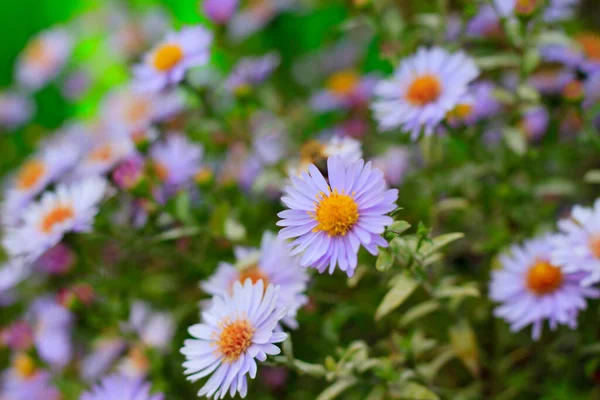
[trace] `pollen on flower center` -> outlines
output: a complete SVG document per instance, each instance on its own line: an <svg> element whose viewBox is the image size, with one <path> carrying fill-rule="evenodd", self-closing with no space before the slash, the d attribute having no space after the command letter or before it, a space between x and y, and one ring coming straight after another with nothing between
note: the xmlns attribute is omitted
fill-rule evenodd
<svg viewBox="0 0 600 400"><path fill-rule="evenodd" d="M526 279L526 282L528 289L537 295L542 295L551 293L560 287L563 282L563 275L561 269L546 261L538 260L528 271Z"/></svg>
<svg viewBox="0 0 600 400"><path fill-rule="evenodd" d="M320 193L315 204L316 209L314 213L310 213L319 224L313 231L324 231L331 236L344 236L355 224L358 220L359 216L358 210L358 206L353 197L344 193L339 193L337 189L328 194Z"/></svg>
<svg viewBox="0 0 600 400"><path fill-rule="evenodd" d="M326 87L332 92L338 95L342 96L350 94L354 90L358 83L360 79L359 75L355 71L349 70L345 70L336 73L330 77L327 83Z"/></svg>
<svg viewBox="0 0 600 400"><path fill-rule="evenodd" d="M600 259L600 234L595 234L590 238L589 243L589 247L592 253L595 258Z"/></svg>
<svg viewBox="0 0 600 400"><path fill-rule="evenodd" d="M158 48L154 54L153 63L154 67L160 71L167 71L171 69L180 62L184 55L182 48L176 44L165 44Z"/></svg>
<svg viewBox="0 0 600 400"><path fill-rule="evenodd" d="M23 165L19 172L17 176L17 187L20 189L29 189L38 182L40 178L44 175L46 171L46 167L44 163L40 161L36 160L32 160Z"/></svg>
<svg viewBox="0 0 600 400"><path fill-rule="evenodd" d="M239 318L232 322L226 321L223 324L223 328L216 344L220 354L222 354L225 361L230 363L236 361L249 348L252 343L252 339L254 332L254 330L250 322L244 318Z"/></svg>
<svg viewBox="0 0 600 400"><path fill-rule="evenodd" d="M408 88L406 95L408 102L415 106L424 106L437 100L441 94L442 90L442 85L438 77L430 74L426 74L417 77L414 79Z"/></svg>
<svg viewBox="0 0 600 400"><path fill-rule="evenodd" d="M42 220L41 227L42 232L46 233L46 234L50 233L55 225L62 223L74 217L75 214L73 208L69 205L59 205L46 214Z"/></svg>
<svg viewBox="0 0 600 400"><path fill-rule="evenodd" d="M18 374L23 378L27 379L35 375L36 369L35 363L32 358L25 354L18 354L13 361L13 365Z"/></svg>

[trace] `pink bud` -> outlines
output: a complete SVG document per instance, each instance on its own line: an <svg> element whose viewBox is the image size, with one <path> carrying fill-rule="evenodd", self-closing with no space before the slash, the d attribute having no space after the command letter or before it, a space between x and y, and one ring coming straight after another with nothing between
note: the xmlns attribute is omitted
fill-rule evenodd
<svg viewBox="0 0 600 400"><path fill-rule="evenodd" d="M204 0L202 7L204 12L209 19L213 22L217 24L226 24L234 14L237 8L238 4L238 0Z"/></svg>

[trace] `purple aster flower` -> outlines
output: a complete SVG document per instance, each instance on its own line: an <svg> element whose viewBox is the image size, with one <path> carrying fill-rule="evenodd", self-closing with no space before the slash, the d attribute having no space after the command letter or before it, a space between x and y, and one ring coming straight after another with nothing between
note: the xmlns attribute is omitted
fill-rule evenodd
<svg viewBox="0 0 600 400"><path fill-rule="evenodd" d="M549 114L547 109L541 105L537 107L534 107L526 111L522 117L520 125L523 130L529 139L535 141L540 139L546 132L549 122Z"/></svg>
<svg viewBox="0 0 600 400"><path fill-rule="evenodd" d="M117 399L128 400L164 400L164 395L160 393L155 394L151 394L151 384L146 382L139 378L134 378L118 375L112 375L105 378L97 385L80 397L80 400L113 400Z"/></svg>
<svg viewBox="0 0 600 400"><path fill-rule="evenodd" d="M13 350L27 350L33 345L33 332L30 324L25 321L16 321L0 332L0 342Z"/></svg>
<svg viewBox="0 0 600 400"><path fill-rule="evenodd" d="M30 120L35 110L35 104L27 97L18 93L10 91L2 91L0 94L0 127L9 130L17 128Z"/></svg>
<svg viewBox="0 0 600 400"><path fill-rule="evenodd" d="M71 339L71 331L73 323L73 316L71 312L51 298L42 298L33 303L31 311L34 331L34 343L37 351L41 359L54 367L61 368L65 367L71 359L73 351Z"/></svg>
<svg viewBox="0 0 600 400"><path fill-rule="evenodd" d="M498 36L501 34L502 30L498 16L494 9L489 5L485 4L479 8L478 13L472 18L468 22L466 26L466 36L477 38L484 37Z"/></svg>
<svg viewBox="0 0 600 400"><path fill-rule="evenodd" d="M159 91L170 85L181 82L185 74L190 68L206 64L210 57L210 46L213 37L209 31L200 26L182 28L182 31L169 33L164 40L153 48L144 58L143 63L134 67L134 87L147 91Z"/></svg>
<svg viewBox="0 0 600 400"><path fill-rule="evenodd" d="M260 0L262 1L249 2L247 7L239 12L229 21L228 30L228 34L233 41L238 42L253 34L261 29L265 26L280 13L295 6L298 0Z"/></svg>
<svg viewBox="0 0 600 400"><path fill-rule="evenodd" d="M380 82L375 89L376 101L371 105L381 130L387 130L398 128L411 133L412 140L417 139L421 131L426 135L431 135L450 111L462 102L469 89L469 83L479 76L479 70L473 60L461 52L451 54L441 48L420 48L415 55L403 61L397 69L391 79Z"/></svg>
<svg viewBox="0 0 600 400"><path fill-rule="evenodd" d="M363 160L346 164L339 155L327 158L329 183L312 163L308 168L309 173L303 172L301 177L291 177L292 185L286 188L287 195L281 199L290 208L277 214L282 219L276 224L285 227L278 233L282 239L295 238L292 255L303 253L301 265L315 268L322 273L329 267L329 274L333 273L337 266L351 277L357 266L357 254L361 244L373 255L378 254L378 246L387 247L388 243L381 235L393 219L385 215L395 209L398 193L396 189L386 190L386 184L381 171L372 167L371 161L365 165Z"/></svg>
<svg viewBox="0 0 600 400"><path fill-rule="evenodd" d="M131 307L128 323L124 327L126 331L135 331L143 344L149 347L163 350L168 347L174 334L175 326L173 316L167 312L157 312L147 303L140 301L135 301Z"/></svg>
<svg viewBox="0 0 600 400"><path fill-rule="evenodd" d="M581 284L587 286L600 281L600 199L597 199L592 208L577 206L573 208L570 218L559 221L558 226L560 232L555 238L553 242L554 245L550 257L553 264L561 267L564 272L569 273L573 273L580 272L586 275Z"/></svg>
<svg viewBox="0 0 600 400"><path fill-rule="evenodd" d="M80 371L81 377L87 381L94 381L108 371L128 346L124 339L117 337L119 338L101 338L95 340L91 353L89 354L81 360Z"/></svg>
<svg viewBox="0 0 600 400"><path fill-rule="evenodd" d="M51 373L37 368L34 361L28 356L24 354L17 354L13 360L13 366L2 375L0 383L0 398L4 400L21 400L25 399L34 400L60 400L62 396L57 388L53 386Z"/></svg>
<svg viewBox="0 0 600 400"><path fill-rule="evenodd" d="M114 170L112 174L113 181L120 189L132 189L140 182L143 176L145 163L143 157L138 153L134 153L134 154L119 164Z"/></svg>
<svg viewBox="0 0 600 400"><path fill-rule="evenodd" d="M281 288L270 285L265 288L263 280L258 280L254 285L249 277L243 285L239 282L234 283L232 295L214 296L211 308L202 314L203 323L191 326L188 331L195 339L187 339L181 352L187 359L183 364L188 380L194 382L208 375L212 375L198 393L199 396L222 398L229 392L231 397L238 393L244 398L247 393L247 373L253 380L257 372L257 364L255 360L265 361L268 355L277 355L281 350L274 344L284 341L287 337L287 333L274 331L287 310L277 308Z"/></svg>
<svg viewBox="0 0 600 400"><path fill-rule="evenodd" d="M410 154L407 148L402 146L391 146L380 156L373 160L373 166L384 172L384 176L388 184L392 186L397 186L401 184L407 172L410 165Z"/></svg>
<svg viewBox="0 0 600 400"><path fill-rule="evenodd" d="M229 91L238 94L245 94L253 87L265 81L272 73L276 69L280 62L280 56L273 52L260 57L247 57L241 60L234 68L230 75L224 83L224 87Z"/></svg>
<svg viewBox="0 0 600 400"><path fill-rule="evenodd" d="M584 88L585 96L583 104L585 108L591 108L600 101L600 69L598 71L589 76L585 82Z"/></svg>
<svg viewBox="0 0 600 400"><path fill-rule="evenodd" d="M510 253L500 256L503 270L493 271L490 286L490 297L495 301L502 304L495 309L495 315L504 319L511 325L511 329L514 333L529 325L533 326L532 337L537 340L541 335L544 320L548 320L550 328L554 330L559 324L567 325L573 329L576 327L578 313L587 307L586 298L596 298L600 296L600 290L580 287L581 280L584 275L580 273L571 273L553 263L548 256L553 252L552 237L545 236L540 238L527 241L521 246L513 246Z"/></svg>
<svg viewBox="0 0 600 400"><path fill-rule="evenodd" d="M297 328L296 314L299 309L309 301L304 293L309 279L305 269L300 266L298 259L290 254L286 241L279 238L270 232L264 232L260 249L254 249L236 248L236 265L225 262L220 263L215 273L206 281L201 284L202 289L207 293L213 295L222 295L231 292L235 282L244 282L249 277L254 284L260 279L267 285L271 283L281 288L277 306L288 311L282 321L287 326L291 328ZM280 267L285 264L285 268Z"/></svg>
<svg viewBox="0 0 600 400"><path fill-rule="evenodd" d="M190 141L186 136L175 134L170 134L164 142L156 142L150 151L150 157L152 160L155 172L158 178L167 185L173 187L178 187L190 181L200 170L203 153L203 147Z"/></svg>
<svg viewBox="0 0 600 400"><path fill-rule="evenodd" d="M217 24L225 24L229 21L236 11L238 4L239 0L205 0L203 3L202 8L207 17L213 22Z"/></svg>

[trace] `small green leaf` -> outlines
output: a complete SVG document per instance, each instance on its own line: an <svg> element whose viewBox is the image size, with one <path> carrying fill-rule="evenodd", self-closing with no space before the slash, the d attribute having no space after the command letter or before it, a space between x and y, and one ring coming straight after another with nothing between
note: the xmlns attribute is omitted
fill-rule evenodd
<svg viewBox="0 0 600 400"><path fill-rule="evenodd" d="M353 377L348 377L350 378L345 378L338 381L333 384L326 389L318 396L316 400L331 400L336 398L342 393L357 383L359 381Z"/></svg>
<svg viewBox="0 0 600 400"><path fill-rule="evenodd" d="M376 261L376 269L381 272L387 271L393 265L394 259L393 255L387 250L385 249L380 249L380 251Z"/></svg>
<svg viewBox="0 0 600 400"><path fill-rule="evenodd" d="M462 321L449 329L450 342L453 349L458 358L459 358L471 373L475 377L479 375L479 356L478 347L475 335L469 324L465 321Z"/></svg>
<svg viewBox="0 0 600 400"><path fill-rule="evenodd" d="M467 284L462 286L448 287L440 289L436 293L436 297L441 298L449 297L453 298L472 297L480 297L481 295L477 287L471 284Z"/></svg>
<svg viewBox="0 0 600 400"><path fill-rule="evenodd" d="M391 224L387 229L387 232L391 232L391 233L399 235L410 228L411 226L408 222L401 220L400 221L396 221Z"/></svg>
<svg viewBox="0 0 600 400"><path fill-rule="evenodd" d="M584 181L587 183L596 184L600 184L600 170L596 169L595 170L591 170L586 173L584 177Z"/></svg>
<svg viewBox="0 0 600 400"><path fill-rule="evenodd" d="M518 155L524 155L527 150L527 143L524 134L520 130L512 128L506 128L503 133L504 140L508 148Z"/></svg>
<svg viewBox="0 0 600 400"><path fill-rule="evenodd" d="M455 241L463 238L465 234L458 232L441 235L432 239L430 243L424 243L419 252L425 256L429 256L445 246Z"/></svg>
<svg viewBox="0 0 600 400"><path fill-rule="evenodd" d="M439 303L435 300L431 300L420 304L408 310L403 316L400 320L400 324L404 326L408 325L414 321L427 315L439 309L440 307Z"/></svg>
<svg viewBox="0 0 600 400"><path fill-rule="evenodd" d="M413 292L417 288L418 284L415 280L402 275L399 275L396 280L395 284L385 296L378 308L375 315L375 320L379 320L401 305Z"/></svg>

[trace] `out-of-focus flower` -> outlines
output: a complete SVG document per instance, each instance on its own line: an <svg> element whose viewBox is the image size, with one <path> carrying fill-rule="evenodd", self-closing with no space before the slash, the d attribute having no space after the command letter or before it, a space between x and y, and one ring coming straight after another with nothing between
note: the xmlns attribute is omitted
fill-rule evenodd
<svg viewBox="0 0 600 400"><path fill-rule="evenodd" d="M144 174L144 166L145 164L144 159L139 153L134 153L134 154L120 163L114 170L112 174L113 181L119 188L127 190L136 187L141 181Z"/></svg>
<svg viewBox="0 0 600 400"><path fill-rule="evenodd" d="M467 22L465 33L469 37L479 38L482 37L497 37L502 35L502 30L498 16L493 7L487 4L483 4L479 9L477 14Z"/></svg>
<svg viewBox="0 0 600 400"><path fill-rule="evenodd" d="M203 152L203 147L199 144L193 143L185 136L177 134L170 134L164 142L158 142L154 144L150 151L150 157L152 161L155 174L162 182L170 186L177 187L191 181L200 170Z"/></svg>
<svg viewBox="0 0 600 400"><path fill-rule="evenodd" d="M533 141L539 140L546 132L549 122L549 115L548 110L544 107L540 106L529 109L524 113L520 122L520 126L529 139Z"/></svg>
<svg viewBox="0 0 600 400"><path fill-rule="evenodd" d="M295 6L298 0L262 0L260 1L249 2L248 6L237 13L229 22L229 36L235 41L240 41L260 30L265 26L280 13Z"/></svg>
<svg viewBox="0 0 600 400"><path fill-rule="evenodd" d="M252 115L251 121L251 125L253 137L252 144L252 150L262 165L270 166L275 164L283 158L288 137L285 126L280 119L268 112L260 112Z"/></svg>
<svg viewBox="0 0 600 400"><path fill-rule="evenodd" d="M92 138L91 145L89 145L86 153L73 172L73 179L80 179L103 175L112 170L117 164L133 154L135 149L133 141L128 138Z"/></svg>
<svg viewBox="0 0 600 400"><path fill-rule="evenodd" d="M149 128L151 124L161 121L172 116L183 109L184 105L184 100L180 93L174 91L170 91L158 93L143 93L137 92L128 87L113 91L109 94L104 101L102 112L102 119L112 136L118 136L119 133L132 137L139 132L143 132Z"/></svg>
<svg viewBox="0 0 600 400"><path fill-rule="evenodd" d="M120 375L111 375L106 377L89 391L81 395L81 400L113 400L117 399L121 400L164 400L164 395L160 393L151 394L151 384L141 379L128 377Z"/></svg>
<svg viewBox="0 0 600 400"><path fill-rule="evenodd" d="M203 323L191 326L188 331L196 339L187 339L181 352L187 359L183 364L188 380L193 382L211 374L213 375L200 390L197 396L223 398L228 391L231 397L238 393L244 398L247 393L246 373L254 380L257 370L256 360L265 361L268 355L277 355L281 350L274 344L284 341L287 337L287 333L275 332L276 325L286 315L286 310L277 308L280 288L272 285L265 286L262 279L253 284L249 277L243 285L238 281L234 283L232 293L214 297L212 305L209 310L203 313Z"/></svg>
<svg viewBox="0 0 600 400"><path fill-rule="evenodd" d="M0 342L13 350L18 351L28 350L33 344L33 333L31 325L26 321L21 320L13 323L0 332Z"/></svg>
<svg viewBox="0 0 600 400"><path fill-rule="evenodd" d="M288 165L288 172L290 176L300 176L302 172L306 172L310 164L319 164L325 161L328 157L335 156L340 156L343 162L349 163L356 162L361 159L363 154L362 149L362 144L359 140L346 136L333 135L329 140L323 141L315 139L305 142L300 149L300 156L298 160L294 161Z"/></svg>
<svg viewBox="0 0 600 400"><path fill-rule="evenodd" d="M116 361L126 348L127 345L124 339L118 338L100 338L94 342L92 352L82 359L80 370L80 373L83 379L87 381L94 381L104 374Z"/></svg>
<svg viewBox="0 0 600 400"><path fill-rule="evenodd" d="M28 122L31 118L35 110L35 104L27 97L16 92L6 90L1 92L0 93L0 127L7 130L11 130L19 127Z"/></svg>
<svg viewBox="0 0 600 400"><path fill-rule="evenodd" d="M183 80L188 69L206 64L210 56L210 45L212 41L212 33L200 26L182 28L182 31L169 33L165 39L145 55L143 63L138 65L134 69L134 86L145 91L159 91L170 85L178 83Z"/></svg>
<svg viewBox="0 0 600 400"><path fill-rule="evenodd" d="M15 72L18 83L28 90L38 90L59 74L71 53L73 42L71 37L67 31L61 28L43 31L30 41L18 58Z"/></svg>
<svg viewBox="0 0 600 400"><path fill-rule="evenodd" d="M313 109L323 112L340 109L358 108L367 105L378 79L371 75L361 76L358 72L349 69L347 70L339 71L330 76L326 83L325 89L314 94L311 100L311 105Z"/></svg>
<svg viewBox="0 0 600 400"><path fill-rule="evenodd" d="M469 93L472 98L472 102L468 105L469 109L463 119L466 124L473 124L477 122L497 115L501 111L502 107L498 100L494 97L493 93L495 89L495 85L488 81L478 81L471 85L469 89Z"/></svg>
<svg viewBox="0 0 600 400"><path fill-rule="evenodd" d="M580 0L550 0L548 5L544 12L544 20L548 22L553 22L562 21L573 17L577 8L580 4Z"/></svg>
<svg viewBox="0 0 600 400"><path fill-rule="evenodd" d="M598 71L589 76L586 81L584 85L584 100L583 105L588 108L592 107L600 101L600 69Z"/></svg>
<svg viewBox="0 0 600 400"><path fill-rule="evenodd" d="M24 212L21 225L15 228L11 228L3 238L3 243L8 253L13 257L22 256L32 261L49 249L60 242L64 234L68 232L87 232L91 231L94 218L98 210L98 205L104 196L107 186L106 180L99 178L90 178L84 181L67 185L63 184L57 186L54 192L45 192L39 201L31 204Z"/></svg>
<svg viewBox="0 0 600 400"><path fill-rule="evenodd" d="M260 57L247 57L242 59L234 68L230 75L226 80L223 86L230 92L240 95L245 95L254 87L265 81L272 73L276 69L280 62L280 56L276 53L270 53Z"/></svg>
<svg viewBox="0 0 600 400"><path fill-rule="evenodd" d="M536 340L540 338L544 321L548 320L551 329L555 329L560 324L567 325L573 329L576 327L578 313L587 307L586 298L595 298L600 297L600 290L579 287L584 274L567 272L548 258L553 251L552 238L548 236L527 241L521 246L513 246L509 254L501 255L502 270L492 272L492 279L490 285L490 298L502 304L495 309L495 315L503 318L510 323L512 331L518 331L529 325L533 326L532 336Z"/></svg>
<svg viewBox="0 0 600 400"><path fill-rule="evenodd" d="M390 146L382 155L374 159L373 160L373 166L383 171L384 177L387 183L392 186L397 186L401 184L410 165L410 155L407 148L400 146Z"/></svg>
<svg viewBox="0 0 600 400"><path fill-rule="evenodd" d="M566 273L574 273L579 272L585 275L581 285L588 286L600 281L600 200L596 200L592 208L588 208L580 206L575 206L572 211L570 218L559 221L558 225L560 232L555 238L550 260L554 264L560 267Z"/></svg>
<svg viewBox="0 0 600 400"><path fill-rule="evenodd" d="M83 97L90 87L92 82L91 74L88 72L83 70L79 70L70 74L65 80L62 86L62 93L64 97L72 101L76 101L79 100Z"/></svg>
<svg viewBox="0 0 600 400"><path fill-rule="evenodd" d="M220 263L215 273L200 285L206 293L213 295L220 295L231 293L235 282L245 282L249 277L254 284L259 280L263 281L265 286L271 284L281 287L276 307L288 310L282 321L285 325L291 328L297 328L296 314L299 309L308 302L304 293L309 279L305 269L301 267L297 258L291 255L286 242L270 232L264 232L260 249L248 248L236 248L236 265L225 262ZM285 264L285 268L280 267Z"/></svg>
<svg viewBox="0 0 600 400"><path fill-rule="evenodd" d="M309 173L303 173L301 178L291 177L292 185L286 188L287 195L281 198L289 209L277 214L281 219L276 225L285 227L278 233L283 239L298 238L291 244L294 248L293 255L303 253L301 265L315 268L322 273L329 267L330 275L338 267L352 277L357 266L357 254L361 245L374 255L378 254L378 247L387 247L387 241L380 236L393 219L385 215L395 209L398 195L398 189L387 190L383 174L380 170L372 168L371 161L365 165L363 160L346 164L340 156L332 156L327 161L329 184L314 165L309 165Z"/></svg>
<svg viewBox="0 0 600 400"><path fill-rule="evenodd" d="M3 400L21 400L25 399L38 400L60 400L62 396L57 388L53 386L51 381L52 377L50 373L37 368L33 359L25 354L19 353L14 356L12 362L12 366L2 375L0 387L0 398Z"/></svg>
<svg viewBox="0 0 600 400"><path fill-rule="evenodd" d="M75 255L72 249L67 245L59 242L58 244L46 251L36 262L37 267L50 274L57 275L62 275L69 271L73 266L75 262Z"/></svg>
<svg viewBox="0 0 600 400"><path fill-rule="evenodd" d="M30 275L31 271L30 263L26 263L22 258L13 258L13 259L1 265L0 266L0 307L1 307L14 303L13 288L16 286Z"/></svg>
<svg viewBox="0 0 600 400"><path fill-rule="evenodd" d="M233 16L237 9L239 0L201 0L202 9L208 18L213 22L217 24L226 24Z"/></svg>
<svg viewBox="0 0 600 400"><path fill-rule="evenodd" d="M430 49L420 48L416 54L402 62L391 79L379 83L375 89L375 93L378 97L372 107L381 130L388 130L398 128L410 132L413 140L419 137L421 130L426 135L431 135L436 127L443 121L447 113L455 108L468 93L469 83L479 76L479 71L473 60L461 52L452 54L441 48L434 48Z"/></svg>
<svg viewBox="0 0 600 400"><path fill-rule="evenodd" d="M71 338L71 333L73 322L73 316L69 310L58 303L54 299L43 297L34 302L31 307L30 316L32 323L34 335L34 341L35 347L40 358L52 366L58 368L63 368L68 364L72 357L73 349Z"/></svg>
<svg viewBox="0 0 600 400"><path fill-rule="evenodd" d="M146 11L140 14L140 10L134 15L129 14L125 7L121 7L118 5L110 5L114 8L114 12L110 15L109 26L109 46L120 56L128 59L137 58L142 51L146 50L148 46L162 38L169 31L169 17L165 10L159 7L153 7Z"/></svg>
<svg viewBox="0 0 600 400"><path fill-rule="evenodd" d="M149 304L141 301L135 301L131 307L128 323L124 326L126 330L132 330L136 332L143 344L149 347L163 350L169 345L174 334L175 326L174 320L172 315L166 312L157 312L152 309Z"/></svg>

